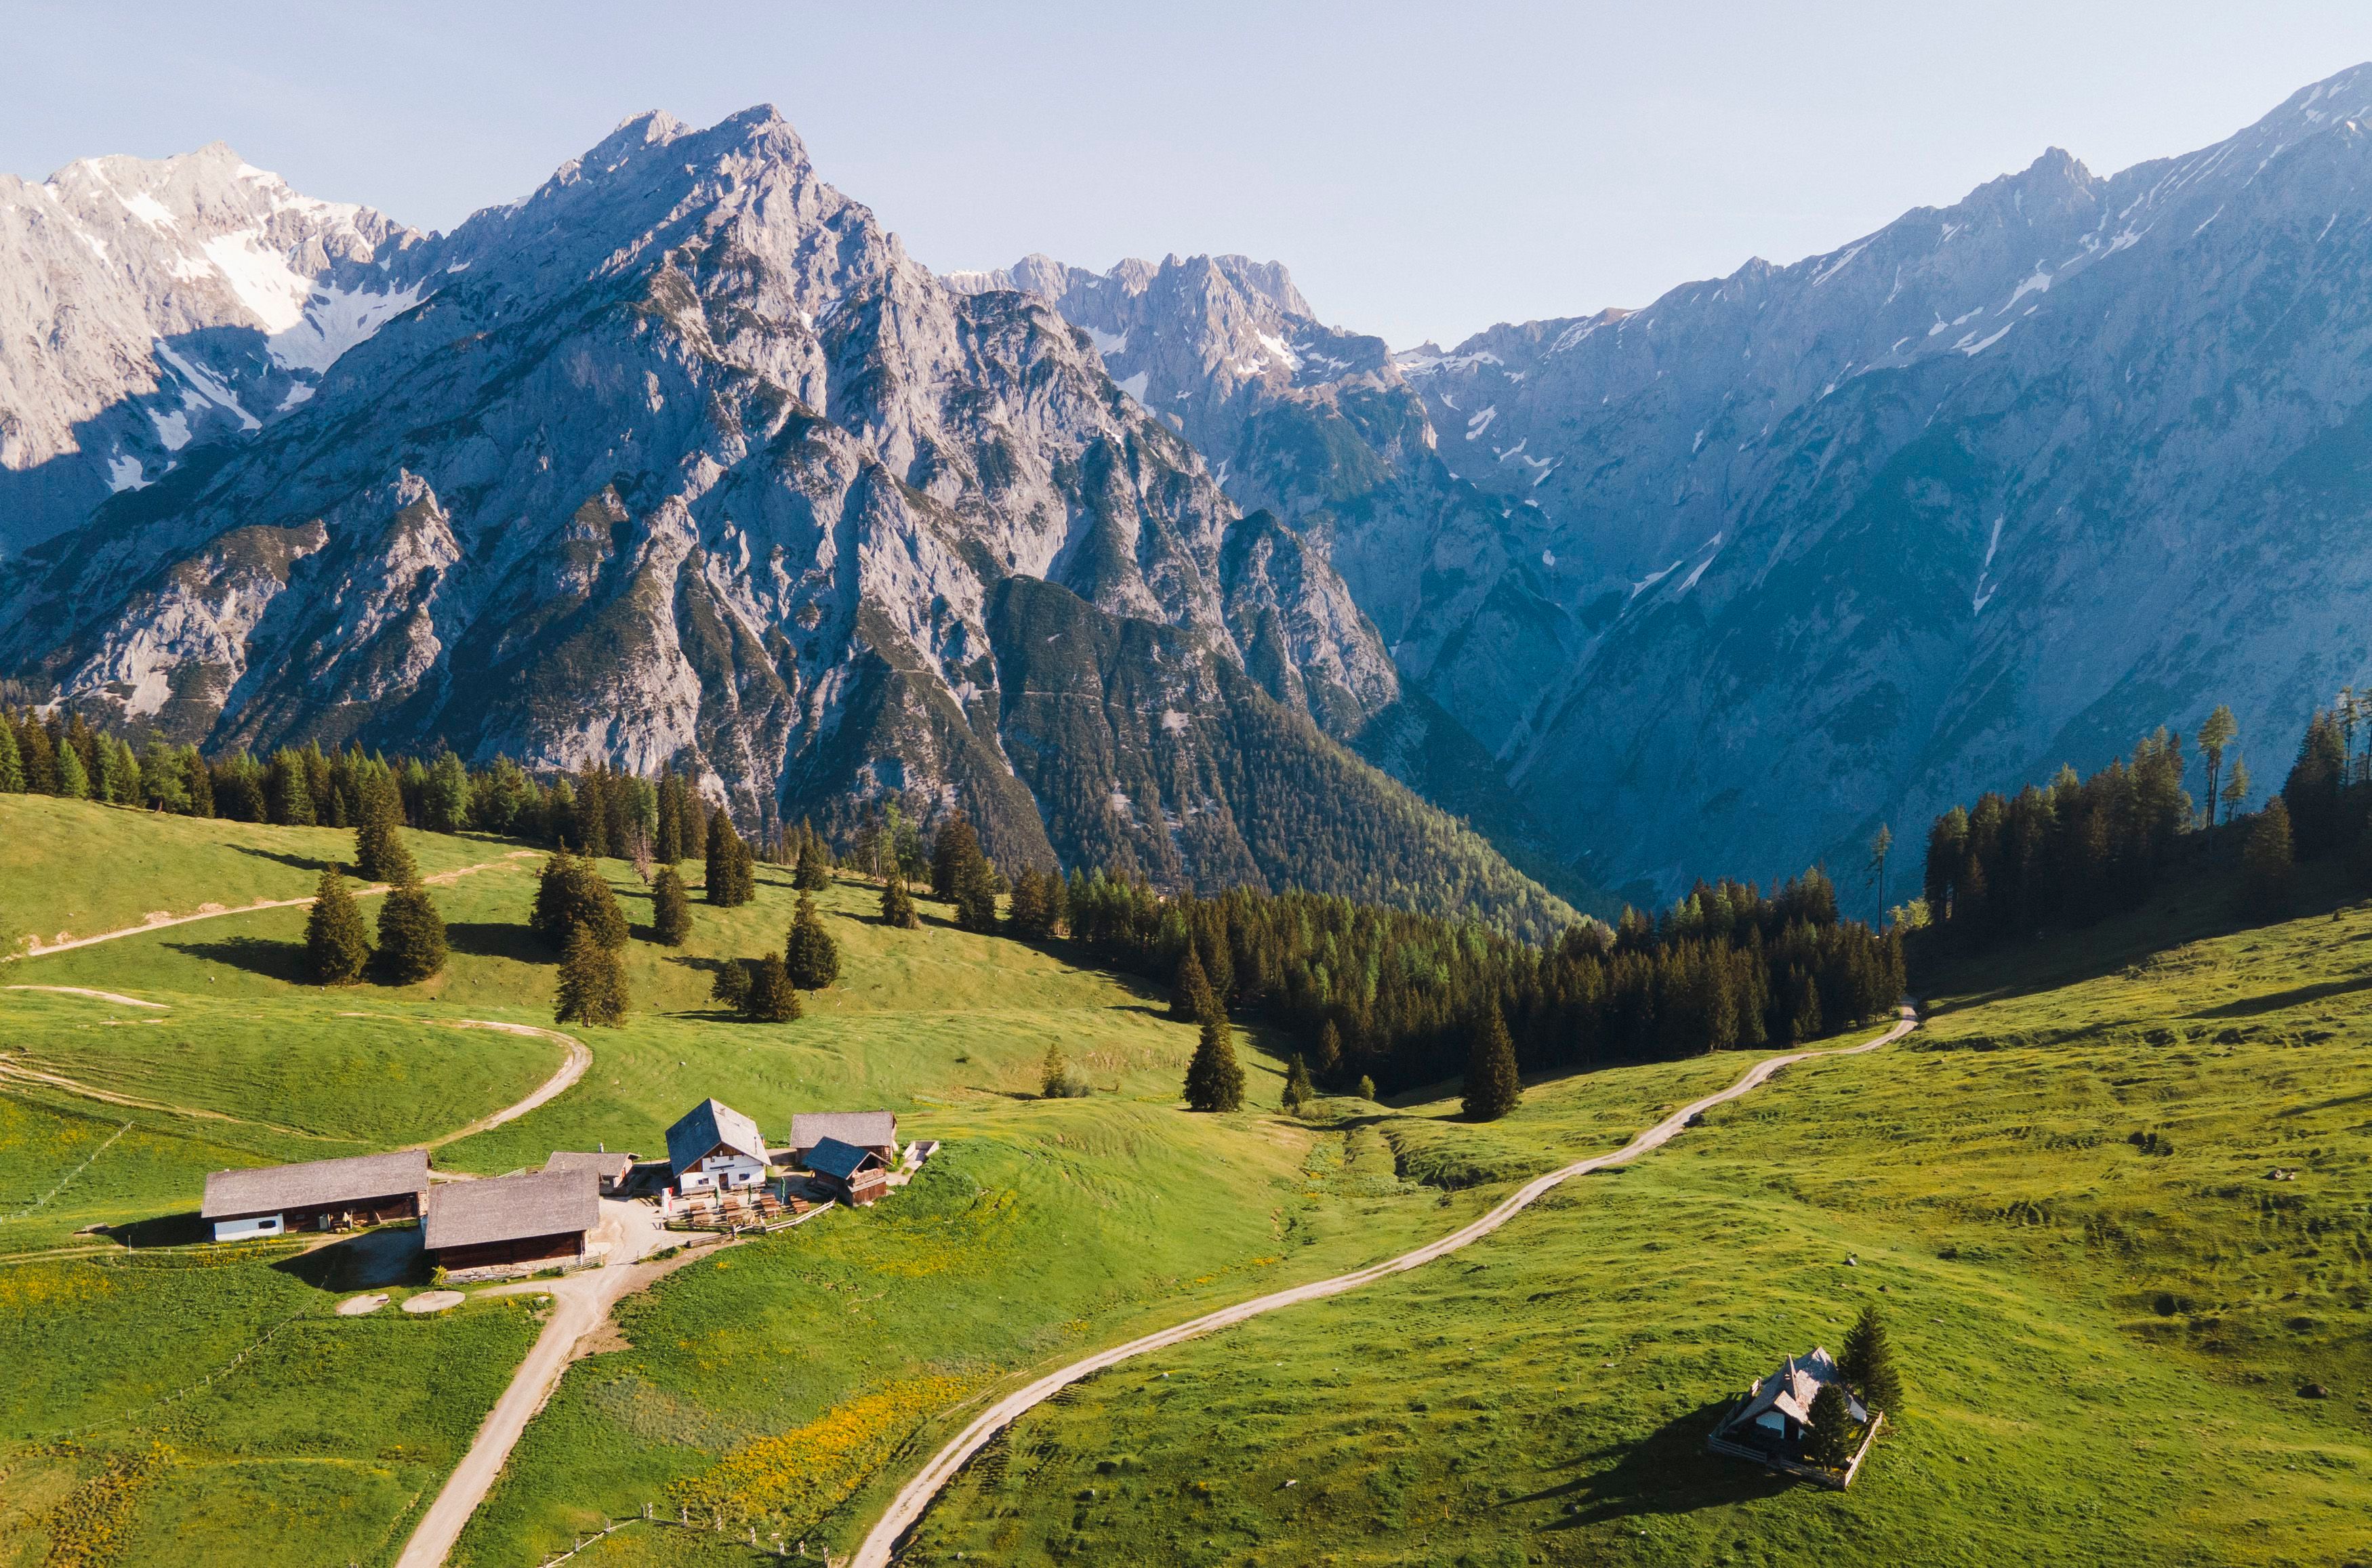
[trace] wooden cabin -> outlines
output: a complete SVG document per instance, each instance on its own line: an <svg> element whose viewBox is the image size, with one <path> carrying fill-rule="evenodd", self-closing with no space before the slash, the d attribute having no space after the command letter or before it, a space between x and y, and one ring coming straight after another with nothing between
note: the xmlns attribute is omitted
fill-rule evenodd
<svg viewBox="0 0 2372 1568"><path fill-rule="evenodd" d="M547 1159L544 1171L588 1169L596 1173L601 1196L614 1196L629 1185L636 1159L632 1154L588 1153L555 1151Z"/></svg>
<svg viewBox="0 0 2372 1568"><path fill-rule="evenodd" d="M427 1154L422 1149L263 1167L214 1171L206 1177L201 1213L217 1241L279 1235L289 1232L331 1230L419 1217L429 1185Z"/></svg>
<svg viewBox="0 0 2372 1568"><path fill-rule="evenodd" d="M1810 1408L1821 1387L1834 1383L1845 1395L1850 1417L1856 1425L1868 1423L1868 1411L1846 1384L1833 1359L1823 1347L1815 1346L1806 1356L1786 1358L1773 1374L1758 1380L1716 1428L1714 1436L1728 1443L1789 1459L1801 1458L1804 1434L1810 1423Z"/></svg>
<svg viewBox="0 0 2372 1568"><path fill-rule="evenodd" d="M581 1260L587 1254L588 1236L599 1224L599 1178L591 1168L552 1170L441 1185L429 1202L423 1244L430 1263L454 1272L505 1267L529 1272Z"/></svg>
<svg viewBox="0 0 2372 1568"><path fill-rule="evenodd" d="M854 1206L867 1206L878 1201L888 1190L888 1170L878 1153L827 1136L808 1152L807 1165L813 1177L836 1198Z"/></svg>
<svg viewBox="0 0 2372 1568"><path fill-rule="evenodd" d="M871 1151L885 1168L894 1167L899 1159L896 1116L886 1110L855 1112L818 1112L795 1115L792 1121L791 1144L794 1161L812 1170L811 1151L829 1139Z"/></svg>
<svg viewBox="0 0 2372 1568"><path fill-rule="evenodd" d="M752 1119L710 1098L668 1130L667 1144L677 1193L731 1191L756 1186L766 1179L769 1169L768 1150Z"/></svg>

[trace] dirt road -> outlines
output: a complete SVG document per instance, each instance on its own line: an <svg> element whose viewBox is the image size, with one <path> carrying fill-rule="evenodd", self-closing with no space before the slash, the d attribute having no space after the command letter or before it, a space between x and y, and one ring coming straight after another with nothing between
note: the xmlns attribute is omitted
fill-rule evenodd
<svg viewBox="0 0 2372 1568"><path fill-rule="evenodd" d="M449 1021L452 1027L486 1029L555 1041L565 1047L567 1053L563 1064L550 1078L521 1100L420 1146L434 1149L513 1121L548 1102L580 1080L592 1063L592 1053L581 1041L556 1030L533 1026L496 1021L462 1019ZM441 1024L448 1020L432 1020Z"/></svg>
<svg viewBox="0 0 2372 1568"><path fill-rule="evenodd" d="M134 926L45 945L36 941L11 958L39 958L191 923L274 909L309 907L313 901L310 896L279 900L261 900L238 908L212 906L184 916L160 915ZM538 858L537 851L514 851L498 860L475 864L421 878L426 886L450 885L465 876L501 867L517 860ZM388 884L372 884L351 890L355 898L380 896L391 889Z"/></svg>
<svg viewBox="0 0 2372 1568"><path fill-rule="evenodd" d="M1626 1162L1664 1144L1703 1111L1749 1093L1783 1067L1810 1059L1856 1054L1901 1039L1917 1027L1916 1016L1906 1007L1895 1027L1856 1048L1787 1052L1761 1062L1730 1087L1685 1106L1612 1153L1585 1158L1535 1179L1479 1219L1424 1247L1359 1271L1258 1297L1128 1342L1059 1369L994 1403L953 1438L894 1498L850 1561L850 1568L889 1568L898 1544L970 1458L1015 1419L1070 1385L1134 1357L1209 1333L1283 1307L1339 1295L1421 1266L1491 1234L1552 1188L1574 1177ZM398 1568L414 1568L408 1557Z"/></svg>

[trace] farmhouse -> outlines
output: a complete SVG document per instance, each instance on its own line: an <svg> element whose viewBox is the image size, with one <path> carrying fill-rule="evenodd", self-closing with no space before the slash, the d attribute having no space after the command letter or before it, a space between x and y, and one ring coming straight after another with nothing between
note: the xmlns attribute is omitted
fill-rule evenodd
<svg viewBox="0 0 2372 1568"><path fill-rule="evenodd" d="M587 1256L587 1235L599 1224L599 1179L593 1169L553 1170L443 1185L429 1201L423 1246L431 1263L453 1272L526 1272L582 1261Z"/></svg>
<svg viewBox="0 0 2372 1568"><path fill-rule="evenodd" d="M808 1152L807 1162L809 1170L832 1195L853 1205L871 1205L887 1191L888 1173L882 1159L875 1151L827 1136Z"/></svg>
<svg viewBox="0 0 2372 1568"><path fill-rule="evenodd" d="M899 1154L895 1114L885 1110L859 1112L817 1112L794 1115L790 1138L795 1161L812 1169L810 1152L827 1140L834 1140L873 1152L885 1168L896 1165Z"/></svg>
<svg viewBox="0 0 2372 1568"><path fill-rule="evenodd" d="M426 1151L410 1150L258 1168L219 1170L206 1176L201 1213L217 1241L307 1230L324 1230L418 1217L429 1185Z"/></svg>
<svg viewBox="0 0 2372 1568"><path fill-rule="evenodd" d="M606 1196L617 1194L628 1182L636 1159L630 1154L589 1153L555 1151L546 1159L545 1171L589 1169L597 1175L599 1193Z"/></svg>
<svg viewBox="0 0 2372 1568"><path fill-rule="evenodd" d="M754 1121L710 1098L668 1130L667 1145L677 1191L680 1195L699 1191L737 1190L760 1184L768 1175L769 1156Z"/></svg>
<svg viewBox="0 0 2372 1568"><path fill-rule="evenodd" d="M1813 1402L1822 1386L1834 1385L1844 1394L1851 1421L1857 1425L1870 1423L1870 1413L1844 1381L1833 1359L1824 1348L1815 1346L1806 1356L1786 1358L1773 1374L1755 1382L1715 1427L1707 1443L1713 1451L1760 1460L1781 1469L1814 1474L1800 1466ZM1828 1484L1842 1485L1823 1473L1813 1476ZM1843 1477L1849 1482L1859 1458Z"/></svg>

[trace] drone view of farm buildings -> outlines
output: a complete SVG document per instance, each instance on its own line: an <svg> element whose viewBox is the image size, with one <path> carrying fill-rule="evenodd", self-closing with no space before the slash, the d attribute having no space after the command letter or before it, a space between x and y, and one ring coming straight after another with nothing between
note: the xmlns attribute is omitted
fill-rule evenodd
<svg viewBox="0 0 2372 1568"><path fill-rule="evenodd" d="M618 5L180 12L1 0L0 758L0 1568L677 1568L732 1564L1422 1568L1999 1563L2372 1568L2372 19L2341 6L1660 12L1632 7L780 8L654 19Z"/></svg>

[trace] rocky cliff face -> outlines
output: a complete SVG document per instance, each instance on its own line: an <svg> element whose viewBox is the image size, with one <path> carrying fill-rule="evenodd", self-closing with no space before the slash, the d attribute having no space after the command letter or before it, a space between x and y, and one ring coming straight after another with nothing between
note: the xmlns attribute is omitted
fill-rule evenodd
<svg viewBox="0 0 2372 1568"><path fill-rule="evenodd" d="M1090 331L1115 374L1213 458L1230 493L1309 528L1389 644L1410 691L1455 714L1562 854L1645 897L1717 871L1775 877L1825 856L1862 909L1861 847L1881 822L1910 840L1951 799L2105 760L2161 722L2187 734L2218 700L2234 703L2261 776L2273 774L2311 705L2368 671L2360 607L2372 559L2372 67L2308 88L2227 143L2103 179L2058 150L1944 209L1923 209L1828 255L1677 288L1646 308L1497 327L1457 346L1382 356L1375 341L1318 327L1280 270L1220 257L1084 273L1034 259L995 281L1034 289Z"/></svg>
<svg viewBox="0 0 2372 1568"><path fill-rule="evenodd" d="M1335 840L1374 830L1376 866L1446 846L1502 923L1544 929L1566 913L1473 840L1333 744L1400 701L1392 662L1319 547L1271 512L1243 513L1177 432L1113 384L1089 338L1029 295L957 293L911 261L866 210L819 180L790 127L762 110L695 132L660 115L635 119L517 204L480 214L448 237L402 237L341 290L410 301L255 424L189 450L8 568L0 664L44 693L114 722L232 748L307 738L507 752L540 766L688 764L749 823L843 813L893 792L927 816L961 805L1007 860L1102 859L1203 888L1250 879L1355 889L1361 867L1319 876ZM1336 791L1296 829L1272 807L1282 780L1308 777Z"/></svg>

